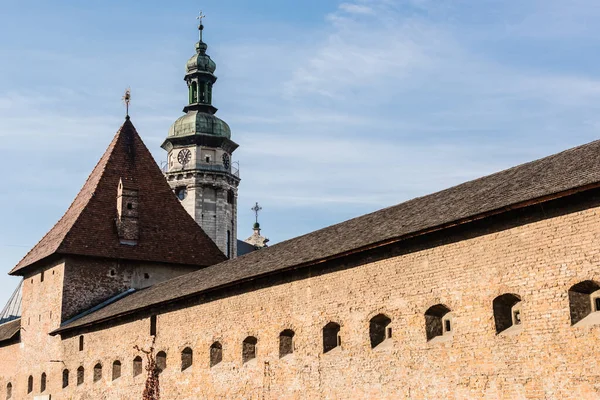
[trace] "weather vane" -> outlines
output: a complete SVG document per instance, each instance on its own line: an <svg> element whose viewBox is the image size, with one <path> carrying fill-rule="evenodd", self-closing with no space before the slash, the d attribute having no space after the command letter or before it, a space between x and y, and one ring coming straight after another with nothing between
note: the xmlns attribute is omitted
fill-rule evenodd
<svg viewBox="0 0 600 400"><path fill-rule="evenodd" d="M122 98L123 102L126 106L126 117L129 117L129 106L131 98L131 89L129 88L127 88Z"/></svg>
<svg viewBox="0 0 600 400"><path fill-rule="evenodd" d="M201 42L203 38L202 35L204 27L203 24L203 20L206 16L201 10L197 18L199 20L199 24L198 28L199 30L200 40Z"/></svg>
<svg viewBox="0 0 600 400"><path fill-rule="evenodd" d="M261 205L260 207L257 201L255 205L255 206L250 209L255 212L255 222L258 223L258 214L262 209Z"/></svg>

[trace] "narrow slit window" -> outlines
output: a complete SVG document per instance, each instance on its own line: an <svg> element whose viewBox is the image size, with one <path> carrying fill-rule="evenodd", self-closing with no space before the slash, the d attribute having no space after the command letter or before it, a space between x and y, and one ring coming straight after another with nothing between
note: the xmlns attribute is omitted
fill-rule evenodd
<svg viewBox="0 0 600 400"><path fill-rule="evenodd" d="M216 342L211 345L210 350L210 367L216 366L218 364L222 361L223 356L223 352L222 345L218 342Z"/></svg>
<svg viewBox="0 0 600 400"><path fill-rule="evenodd" d="M156 315L152 315L150 319L150 335L152 336L156 336L157 332L157 317Z"/></svg>

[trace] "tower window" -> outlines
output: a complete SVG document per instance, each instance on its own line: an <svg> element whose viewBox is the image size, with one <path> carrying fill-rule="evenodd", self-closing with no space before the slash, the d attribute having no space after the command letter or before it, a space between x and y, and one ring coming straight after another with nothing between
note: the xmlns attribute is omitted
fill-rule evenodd
<svg viewBox="0 0 600 400"><path fill-rule="evenodd" d="M205 162L208 163L210 163L211 159L210 160L210 156L206 156L205 158Z"/></svg>
<svg viewBox="0 0 600 400"><path fill-rule="evenodd" d="M46 389L47 380L47 376L46 373L42 373L41 377L40 386L40 392L44 392Z"/></svg>
<svg viewBox="0 0 600 400"><path fill-rule="evenodd" d="M79 351L83 351L84 347L84 336L82 335L80 336L79 337Z"/></svg>
<svg viewBox="0 0 600 400"><path fill-rule="evenodd" d="M12 383L9 382L7 385L6 394L6 399L11 399L12 397Z"/></svg>
<svg viewBox="0 0 600 400"><path fill-rule="evenodd" d="M62 375L62 388L65 388L69 386L69 371L68 369L64 369Z"/></svg>
<svg viewBox="0 0 600 400"><path fill-rule="evenodd" d="M198 101L198 89L197 84L196 82L192 82L191 86L191 90L190 103L197 103Z"/></svg>
<svg viewBox="0 0 600 400"><path fill-rule="evenodd" d="M226 241L227 250L226 254L228 258L231 258L231 233L228 229L227 234L227 243Z"/></svg>
<svg viewBox="0 0 600 400"><path fill-rule="evenodd" d="M42 271L40 277L40 281L43 282L44 282L44 271Z"/></svg>
<svg viewBox="0 0 600 400"><path fill-rule="evenodd" d="M497 297L493 300L493 311L496 329L496 332L499 333L513 326L521 324L521 315L520 304L521 298L515 294L506 293Z"/></svg>
<svg viewBox="0 0 600 400"><path fill-rule="evenodd" d="M117 360L113 362L112 379L113 380L120 378L121 374L121 362Z"/></svg>
<svg viewBox="0 0 600 400"><path fill-rule="evenodd" d="M33 390L33 376L29 376L28 379L27 392L28 394L32 392Z"/></svg>
<svg viewBox="0 0 600 400"><path fill-rule="evenodd" d="M229 204L233 204L234 202L234 194L233 190L229 190L228 192L227 190L227 203Z"/></svg>
<svg viewBox="0 0 600 400"><path fill-rule="evenodd" d="M84 368L85 367L81 366L77 369L77 384L78 386L84 383Z"/></svg>
<svg viewBox="0 0 600 400"><path fill-rule="evenodd" d="M157 333L157 317L156 315L152 315L150 319L150 334L151 336L155 336Z"/></svg>
<svg viewBox="0 0 600 400"><path fill-rule="evenodd" d="M191 348L187 347L182 351L181 358L181 370L183 371L187 369L192 366L193 362L193 351Z"/></svg>
<svg viewBox="0 0 600 400"><path fill-rule="evenodd" d="M180 187L175 189L175 193L177 197L178 197L180 201L184 200L187 196L187 187Z"/></svg>

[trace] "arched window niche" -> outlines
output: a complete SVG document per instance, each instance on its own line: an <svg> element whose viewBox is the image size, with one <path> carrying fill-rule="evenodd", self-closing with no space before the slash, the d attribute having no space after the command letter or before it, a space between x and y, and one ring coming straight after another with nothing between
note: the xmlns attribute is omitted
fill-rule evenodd
<svg viewBox="0 0 600 400"><path fill-rule="evenodd" d="M294 352L294 338L295 334L293 330L289 329L285 329L280 333L279 338L279 357L282 358Z"/></svg>
<svg viewBox="0 0 600 400"><path fill-rule="evenodd" d="M323 353L327 353L341 346L340 325L334 322L330 322L324 326L323 331Z"/></svg>
<svg viewBox="0 0 600 400"><path fill-rule="evenodd" d="M187 347L182 351L181 356L181 371L185 371L193 365L193 350L189 347Z"/></svg>
<svg viewBox="0 0 600 400"><path fill-rule="evenodd" d="M425 319L426 335L427 341L443 341L451 339L454 329L452 314L450 309L446 306L442 304L438 304L429 308L425 313Z"/></svg>
<svg viewBox="0 0 600 400"><path fill-rule="evenodd" d="M164 371L167 367L167 356L166 352L162 351L161 351L157 353L156 358L156 365L159 371L160 372Z"/></svg>
<svg viewBox="0 0 600 400"><path fill-rule="evenodd" d="M29 394L33 392L33 376L29 376L28 379L27 389L27 393Z"/></svg>
<svg viewBox="0 0 600 400"><path fill-rule="evenodd" d="M198 88L197 81L196 83L195 81L191 83L190 88L190 103L197 103L198 101Z"/></svg>
<svg viewBox="0 0 600 400"><path fill-rule="evenodd" d="M507 334L520 332L522 325L521 302L521 298L518 294L507 293L496 297L493 301L493 310L496 333L498 334L502 333Z"/></svg>
<svg viewBox="0 0 600 400"><path fill-rule="evenodd" d="M121 377L121 363L119 360L115 360L113 363L112 370L112 379L113 381Z"/></svg>
<svg viewBox="0 0 600 400"><path fill-rule="evenodd" d="M392 328L390 327L391 319L387 316L383 314L378 314L371 319L369 325L369 332L371 348L373 349L377 348L382 349L391 346L391 341L392 333Z"/></svg>
<svg viewBox="0 0 600 400"><path fill-rule="evenodd" d="M78 386L84 383L84 379L85 371L83 366L80 366L77 370L77 384Z"/></svg>
<svg viewBox="0 0 600 400"><path fill-rule="evenodd" d="M68 387L69 385L69 371L68 369L64 369L62 373L62 387L63 389Z"/></svg>
<svg viewBox="0 0 600 400"><path fill-rule="evenodd" d="M13 389L12 383L9 382L7 385L6 390L6 398L7 400L12 399L12 387Z"/></svg>
<svg viewBox="0 0 600 400"><path fill-rule="evenodd" d="M222 362L223 356L223 351L221 343L217 341L213 343L210 347L210 366L211 368L217 365Z"/></svg>
<svg viewBox="0 0 600 400"><path fill-rule="evenodd" d="M573 325L589 325L600 324L600 285L598 282L591 280L586 280L573 285L568 292L571 323Z"/></svg>
<svg viewBox="0 0 600 400"><path fill-rule="evenodd" d="M102 365L99 363L98 363L94 366L93 373L93 381L94 383L100 381L102 378Z"/></svg>
<svg viewBox="0 0 600 400"><path fill-rule="evenodd" d="M136 356L133 361L133 377L135 377L141 374L142 374L143 369L142 364L142 359L140 356Z"/></svg>
<svg viewBox="0 0 600 400"><path fill-rule="evenodd" d="M41 374L40 385L40 392L42 393L46 390L47 378L46 372Z"/></svg>
<svg viewBox="0 0 600 400"><path fill-rule="evenodd" d="M244 364L249 362L255 359L257 354L257 340L254 336L250 336L243 340L242 347L242 360Z"/></svg>

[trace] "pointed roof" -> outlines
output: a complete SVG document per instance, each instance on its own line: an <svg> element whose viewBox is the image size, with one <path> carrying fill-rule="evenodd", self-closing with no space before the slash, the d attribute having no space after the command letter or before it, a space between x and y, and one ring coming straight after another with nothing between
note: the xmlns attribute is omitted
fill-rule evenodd
<svg viewBox="0 0 600 400"><path fill-rule="evenodd" d="M224 255L179 203L149 151L142 141L128 117L121 127L68 210L56 224L12 270L10 275L22 275L28 267L50 256L67 254L192 265L208 266L227 259ZM117 190L120 179L136 186L139 192L139 240L136 246L120 244L115 221L117 217Z"/></svg>

